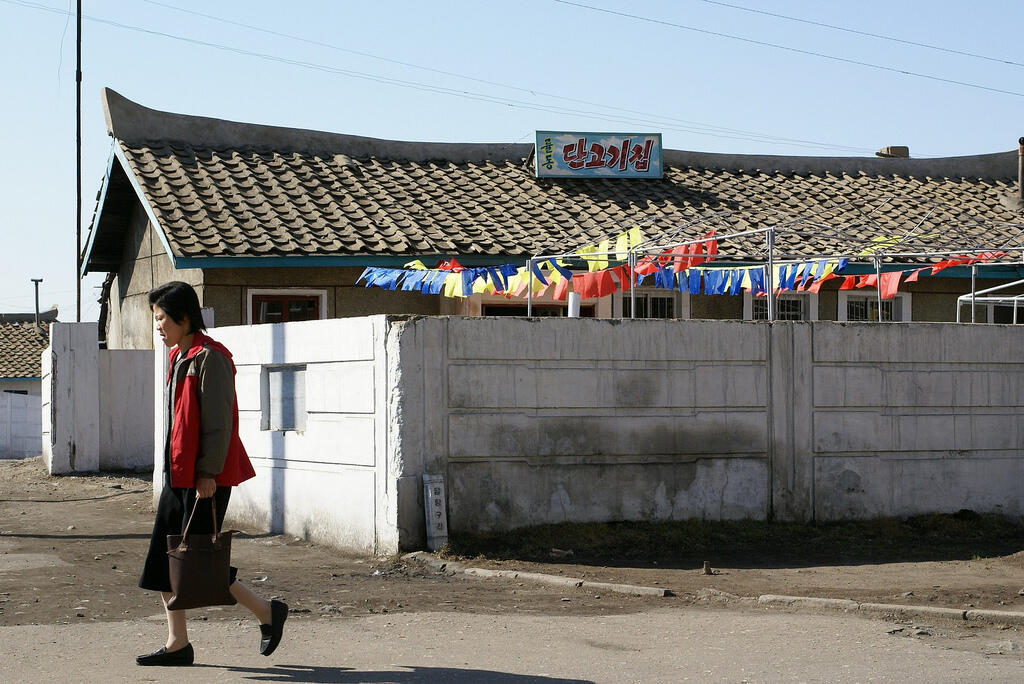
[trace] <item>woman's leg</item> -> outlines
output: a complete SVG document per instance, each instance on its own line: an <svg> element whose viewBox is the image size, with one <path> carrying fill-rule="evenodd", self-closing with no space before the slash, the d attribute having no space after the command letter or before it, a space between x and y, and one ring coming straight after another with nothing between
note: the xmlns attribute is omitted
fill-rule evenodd
<svg viewBox="0 0 1024 684"><path fill-rule="evenodd" d="M230 592L237 602L255 615L261 624L271 624L271 602L262 598L240 582L236 580L229 587ZM178 611L169 611L168 616L172 612Z"/></svg>
<svg viewBox="0 0 1024 684"><path fill-rule="evenodd" d="M167 592L160 592L164 606L167 621L168 631L168 635L165 647L166 651L171 652L181 649L188 645L189 641L187 633L186 614L185 610L167 610L167 604L173 595Z"/></svg>

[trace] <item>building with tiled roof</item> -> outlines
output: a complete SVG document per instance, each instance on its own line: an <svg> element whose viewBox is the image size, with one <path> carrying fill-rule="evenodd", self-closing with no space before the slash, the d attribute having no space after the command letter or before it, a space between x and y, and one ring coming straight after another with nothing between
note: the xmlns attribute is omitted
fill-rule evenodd
<svg viewBox="0 0 1024 684"><path fill-rule="evenodd" d="M1017 152L944 159L779 157L663 151L664 174L660 179L536 178L532 163L533 145L414 143L234 122L149 110L105 88L102 99L113 149L84 254L84 272L108 272L106 336L110 347L151 347L152 327L145 292L172 278L193 283L217 325L387 313L519 314L525 312L524 302L481 293L464 299L364 287L356 282L365 267L456 259L465 266L523 263L529 256L570 251L642 222L649 238L661 231L678 236L681 225L699 225L705 216L719 215L718 234L755 229L773 221L793 227L778 234L775 249L793 258L867 254L872 241L910 235L904 254L931 254L950 249L1007 251L1006 264L979 269L986 286L1024 277L1019 265L1024 228ZM954 268L905 286L883 316L901 320L954 321L957 296L970 292L970 268ZM742 295L724 296L646 291L641 294L646 315L717 318L757 317L757 303ZM870 294L842 292L830 282L817 293L788 293L786 310L798 318L845 320L861 309L870 319ZM744 263L764 258L762 243L750 236L724 246L722 255ZM584 303L585 313L621 317L625 303L620 295ZM559 314L565 304L542 300L534 313ZM869 272L869 260L851 260L851 272ZM998 322L1007 314L990 306L983 315ZM925 260L930 257L895 256L885 261Z"/></svg>
<svg viewBox="0 0 1024 684"><path fill-rule="evenodd" d="M34 395L40 395L41 367L41 354L48 345L49 335L49 320L41 320L39 328L35 324L33 315L20 315L0 314L0 391ZM26 318L31 320L3 320L3 318Z"/></svg>

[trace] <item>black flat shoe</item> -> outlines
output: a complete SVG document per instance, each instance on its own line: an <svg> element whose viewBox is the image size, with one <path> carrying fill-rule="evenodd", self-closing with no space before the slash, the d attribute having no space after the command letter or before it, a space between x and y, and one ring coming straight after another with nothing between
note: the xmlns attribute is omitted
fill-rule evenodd
<svg viewBox="0 0 1024 684"><path fill-rule="evenodd" d="M265 656L270 656L278 646L281 640L283 632L283 627L288 615L288 606L283 602L276 600L271 600L271 624L260 624L261 636L260 653Z"/></svg>
<svg viewBox="0 0 1024 684"><path fill-rule="evenodd" d="M183 648L168 652L165 646L149 654L137 656L136 659L137 664L141 666L188 666L194 664L194 652L191 642Z"/></svg>

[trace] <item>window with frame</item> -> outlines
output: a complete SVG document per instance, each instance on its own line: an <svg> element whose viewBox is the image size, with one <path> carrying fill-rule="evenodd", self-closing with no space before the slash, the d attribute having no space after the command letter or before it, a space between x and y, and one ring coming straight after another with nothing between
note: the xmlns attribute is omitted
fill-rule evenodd
<svg viewBox="0 0 1024 684"><path fill-rule="evenodd" d="M316 320L321 319L322 301L322 295L303 293L253 293L251 297L251 324L276 323L293 321Z"/></svg>
<svg viewBox="0 0 1024 684"><path fill-rule="evenodd" d="M526 305L484 304L481 312L481 316L527 316L528 307ZM568 315L568 310L567 306L556 304L534 304L532 308L532 317L564 317ZM595 306L581 306L580 317L595 317Z"/></svg>
<svg viewBox="0 0 1024 684"><path fill-rule="evenodd" d="M680 317L677 311L675 294L636 293L636 318L651 319L671 319ZM632 318L632 299L628 293L622 293L622 318Z"/></svg>
<svg viewBox="0 0 1024 684"><path fill-rule="evenodd" d="M807 312L807 299L803 297L788 297L782 296L776 299L776 309L775 314L776 320L807 320L809 316ZM754 297L751 303L751 319L756 320L768 320L768 302L766 297Z"/></svg>
<svg viewBox="0 0 1024 684"><path fill-rule="evenodd" d="M262 417L260 429L274 431L305 431L307 414L306 409L306 365L290 365L288 366L264 367L262 371L261 386L262 399L261 403Z"/></svg>
<svg viewBox="0 0 1024 684"><path fill-rule="evenodd" d="M775 320L806 321L818 320L818 294L807 291L796 292L788 291L775 296ZM744 292L743 315L744 320L767 320L768 314L768 298L764 296L754 296L749 292Z"/></svg>
<svg viewBox="0 0 1024 684"><path fill-rule="evenodd" d="M904 295L900 294L889 300L883 300L879 302L876 294L868 293L861 294L841 292L839 304L840 310L839 320L855 322L900 321L909 320L909 302Z"/></svg>

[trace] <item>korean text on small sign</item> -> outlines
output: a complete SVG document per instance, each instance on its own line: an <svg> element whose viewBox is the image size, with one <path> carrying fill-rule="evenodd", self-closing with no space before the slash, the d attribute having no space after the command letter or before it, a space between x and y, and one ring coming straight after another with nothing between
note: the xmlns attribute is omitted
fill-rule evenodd
<svg viewBox="0 0 1024 684"><path fill-rule="evenodd" d="M653 141L649 139L640 144L633 144L629 138L625 139L620 146L610 146L606 149L601 143L593 142L587 147L587 138L579 138L575 144L565 145L562 151L562 157L569 168L574 169L584 168L588 169L605 167L616 168L620 171L625 171L630 167L639 172L645 172L649 170Z"/></svg>
<svg viewBox="0 0 1024 684"><path fill-rule="evenodd" d="M661 134L564 133L538 132L536 142L536 160L535 169L538 177L587 177L662 178Z"/></svg>

